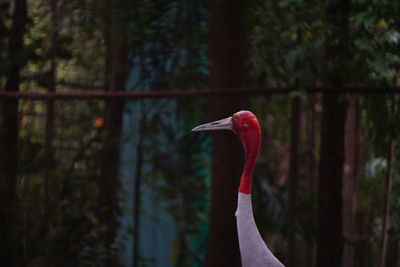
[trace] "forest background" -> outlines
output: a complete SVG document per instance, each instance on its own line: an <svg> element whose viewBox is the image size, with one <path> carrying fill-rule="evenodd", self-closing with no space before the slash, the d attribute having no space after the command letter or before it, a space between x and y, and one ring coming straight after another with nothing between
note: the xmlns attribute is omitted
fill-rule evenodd
<svg viewBox="0 0 400 267"><path fill-rule="evenodd" d="M400 212L399 92L400 42L400 2L388 0L303 0L253 1L227 0L210 1L120 0L2 0L0 6L0 266L240 266L235 220L236 194L243 158L239 141L232 133L194 134L189 130L197 124L226 117L241 109L253 110L262 124L263 137L253 185L255 217L261 233L270 248L286 266L399 266ZM161 92L162 97L123 98L124 92ZM119 97L77 97L93 92L122 93ZM42 97L46 94L75 93L75 97L60 99ZM200 95L199 90L209 89L214 93ZM41 98L28 93L43 93Z"/></svg>

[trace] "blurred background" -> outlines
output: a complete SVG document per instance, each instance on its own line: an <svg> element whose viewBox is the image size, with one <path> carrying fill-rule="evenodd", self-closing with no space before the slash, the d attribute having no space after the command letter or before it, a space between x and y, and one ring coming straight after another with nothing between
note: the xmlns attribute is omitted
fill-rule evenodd
<svg viewBox="0 0 400 267"><path fill-rule="evenodd" d="M400 213L399 140L400 2L387 0L266 0L214 0L131 0L0 0L0 266L241 266L234 214L236 207L238 184L244 158L240 143L233 133L193 133L189 130L198 124L226 117L239 110L248 109L258 116L263 132L261 149L254 176L253 205L257 225L267 245L286 266L332 267L399 266Z"/></svg>

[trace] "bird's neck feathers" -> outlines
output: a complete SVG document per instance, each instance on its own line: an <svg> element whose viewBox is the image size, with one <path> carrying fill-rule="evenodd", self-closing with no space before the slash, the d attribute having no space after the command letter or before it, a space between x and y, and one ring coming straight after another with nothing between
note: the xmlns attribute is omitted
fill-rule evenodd
<svg viewBox="0 0 400 267"><path fill-rule="evenodd" d="M258 154L260 145L261 133L259 128L257 128L245 133L241 133L240 136L246 155L246 159L243 171L241 177L239 189L239 192L245 194L251 194L252 181L252 177L255 164Z"/></svg>

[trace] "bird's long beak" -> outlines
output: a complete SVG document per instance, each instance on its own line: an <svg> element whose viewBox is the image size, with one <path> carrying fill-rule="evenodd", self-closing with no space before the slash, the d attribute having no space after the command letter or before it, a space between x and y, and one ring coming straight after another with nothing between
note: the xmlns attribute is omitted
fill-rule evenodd
<svg viewBox="0 0 400 267"><path fill-rule="evenodd" d="M232 117L228 117L228 118L223 119L208 123L200 125L192 129L192 131L200 131L219 130L232 130Z"/></svg>

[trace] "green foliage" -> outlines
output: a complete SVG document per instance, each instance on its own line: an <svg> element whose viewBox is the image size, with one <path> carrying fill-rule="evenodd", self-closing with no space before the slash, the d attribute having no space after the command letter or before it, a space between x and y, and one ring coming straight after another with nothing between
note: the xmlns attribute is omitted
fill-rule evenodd
<svg viewBox="0 0 400 267"><path fill-rule="evenodd" d="M390 3L383 1L378 1L371 3L367 3L364 1L355 1L354 8L357 12L351 17L351 21L354 26L355 30L352 37L353 41L353 49L356 53L354 57L355 61L354 77L356 82L365 83L366 80L372 80L385 83L391 82L398 69L398 51L396 43L398 42L398 33L397 31L399 23L397 16L394 16L394 11L399 9L398 4ZM374 11L379 9L379 13Z"/></svg>
<svg viewBox="0 0 400 267"><path fill-rule="evenodd" d="M298 81L303 85L309 85L315 83L315 76L321 72L321 63L323 63L323 54L321 49L323 42L323 34L327 26L323 24L322 7L320 3L310 3L306 1L293 1L289 0L274 2L256 1L251 5L250 10L251 16L249 16L252 27L251 43L250 66L252 70L252 80L257 85L286 86L291 85Z"/></svg>

